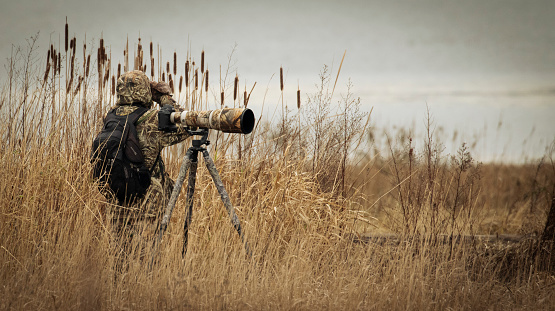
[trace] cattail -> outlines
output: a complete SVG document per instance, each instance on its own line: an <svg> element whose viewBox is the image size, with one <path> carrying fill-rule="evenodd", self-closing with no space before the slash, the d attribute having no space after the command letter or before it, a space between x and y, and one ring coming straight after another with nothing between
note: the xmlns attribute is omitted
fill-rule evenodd
<svg viewBox="0 0 555 311"><path fill-rule="evenodd" d="M58 74L60 74L61 70L61 54L59 51L58 56Z"/></svg>
<svg viewBox="0 0 555 311"><path fill-rule="evenodd" d="M110 66L107 66L106 71L105 69L104 79L103 83L106 84L106 83L110 78Z"/></svg>
<svg viewBox="0 0 555 311"><path fill-rule="evenodd" d="M198 88L198 69L196 69L195 72L195 77L194 75L195 81L195 90L199 89Z"/></svg>
<svg viewBox="0 0 555 311"><path fill-rule="evenodd" d="M165 74L163 71L162 76L162 81L165 82Z"/></svg>
<svg viewBox="0 0 555 311"><path fill-rule="evenodd" d="M86 67L86 77L90 76L89 75L90 61L91 54L90 56L90 54L87 56Z"/></svg>
<svg viewBox="0 0 555 311"><path fill-rule="evenodd" d="M189 85L189 61L187 60L185 64L185 79L186 87L190 86Z"/></svg>
<svg viewBox="0 0 555 311"><path fill-rule="evenodd" d="M81 76L79 76L78 83L75 90L74 91L73 96L76 96L78 93L80 89L83 79L83 77Z"/></svg>
<svg viewBox="0 0 555 311"><path fill-rule="evenodd" d="M151 76L153 79L154 75L154 58L151 58Z"/></svg>
<svg viewBox="0 0 555 311"><path fill-rule="evenodd" d="M48 50L47 55L47 61L46 59L47 63L47 67L49 66L51 55L51 50Z"/></svg>
<svg viewBox="0 0 555 311"><path fill-rule="evenodd" d="M67 54L68 48L68 28L67 17L66 15L65 31L65 51Z"/></svg>
<svg viewBox="0 0 555 311"><path fill-rule="evenodd" d="M181 94L182 88L183 76L180 76L179 83L179 91Z"/></svg>
<svg viewBox="0 0 555 311"><path fill-rule="evenodd" d="M239 80L237 74L234 81L234 98L233 96L234 101L236 100L238 91L238 82Z"/></svg>
<svg viewBox="0 0 555 311"><path fill-rule="evenodd" d="M73 78L72 76L67 84L66 89L66 93L70 93L71 88L73 80Z"/></svg>
<svg viewBox="0 0 555 311"><path fill-rule="evenodd" d="M74 55L71 59L70 66L71 70L70 68L70 77L73 78L74 72L74 63L75 59Z"/></svg>
<svg viewBox="0 0 555 311"><path fill-rule="evenodd" d="M121 63L118 63L117 76L118 80L121 74Z"/></svg>
<svg viewBox="0 0 555 311"><path fill-rule="evenodd" d="M45 74L43 79L43 83L47 81L45 80L47 80L50 69L50 63L48 60L46 70L45 69Z"/></svg>
<svg viewBox="0 0 555 311"><path fill-rule="evenodd" d="M204 50L202 50L201 55L201 72L204 73Z"/></svg>
<svg viewBox="0 0 555 311"><path fill-rule="evenodd" d="M147 68L147 64L144 64L143 68L142 66L142 71L145 72L146 72Z"/></svg>
<svg viewBox="0 0 555 311"><path fill-rule="evenodd" d="M101 52L101 48L98 48L97 51L97 71L99 72L101 71L102 59Z"/></svg>
<svg viewBox="0 0 555 311"><path fill-rule="evenodd" d="M115 76L112 76L111 83L111 93L113 97L115 94Z"/></svg>
<svg viewBox="0 0 555 311"><path fill-rule="evenodd" d="M301 102L301 98L300 89L298 89L297 94L297 106L299 110L300 108Z"/></svg>
<svg viewBox="0 0 555 311"><path fill-rule="evenodd" d="M280 89L282 92L284 88L283 75L283 69L284 68L280 67Z"/></svg>
<svg viewBox="0 0 555 311"><path fill-rule="evenodd" d="M69 41L69 48L70 50L74 49L74 44L73 39ZM67 37L66 40L67 42Z"/></svg>
<svg viewBox="0 0 555 311"><path fill-rule="evenodd" d="M152 60L153 56L153 44L151 40L150 45L150 57Z"/></svg>
<svg viewBox="0 0 555 311"><path fill-rule="evenodd" d="M224 93L222 90L221 95L221 105L223 108L224 104Z"/></svg>
<svg viewBox="0 0 555 311"><path fill-rule="evenodd" d="M171 92L174 93L174 82L172 76L171 78L171 73L169 76L169 81Z"/></svg>
<svg viewBox="0 0 555 311"><path fill-rule="evenodd" d="M173 73L175 77L177 70L177 56L176 52L174 52L173 63Z"/></svg>
<svg viewBox="0 0 555 311"><path fill-rule="evenodd" d="M77 49L76 44L76 39L75 37L72 39L73 43L72 57L75 57L76 49Z"/></svg>
<svg viewBox="0 0 555 311"><path fill-rule="evenodd" d="M55 53L54 51L53 60L53 68L54 76L55 74L58 70L58 59L55 54Z"/></svg>
<svg viewBox="0 0 555 311"><path fill-rule="evenodd" d="M209 71L207 68L205 75L205 90L206 94L208 92L209 84Z"/></svg>
<svg viewBox="0 0 555 311"><path fill-rule="evenodd" d="M166 67L166 72L169 73L170 71L170 62L167 62Z"/></svg>
<svg viewBox="0 0 555 311"><path fill-rule="evenodd" d="M49 54L52 58L53 63L55 60L56 54L55 50L53 46L53 44L51 44L50 50L50 54Z"/></svg>

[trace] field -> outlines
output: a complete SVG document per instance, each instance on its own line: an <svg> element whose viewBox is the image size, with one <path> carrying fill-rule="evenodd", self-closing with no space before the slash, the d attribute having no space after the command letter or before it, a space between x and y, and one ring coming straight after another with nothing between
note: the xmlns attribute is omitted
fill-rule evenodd
<svg viewBox="0 0 555 311"><path fill-rule="evenodd" d="M187 254L182 258L185 195L183 190L154 264L150 265L154 225L146 223L144 233L135 235L128 256L123 256L109 219L113 206L101 195L91 175L90 148L107 109L115 102L114 82L120 73L137 67L155 79L171 83L179 103L190 109L213 109L222 106L247 107L251 86L241 86L230 71L214 73L204 69L204 54L195 65L190 54L178 63L176 54L166 62L156 57L158 48L150 44L150 53L139 44L124 52L131 60L121 65L112 64L103 41L78 48L76 39L66 37L63 45L38 52L31 39L28 46L17 51L7 65L8 78L0 99L1 144L0 227L0 310L80 310L221 309L444 310L448 309L529 310L552 309L555 304L555 260L551 257L555 226L554 204L555 172L551 149L543 159L517 164L477 162L465 144L453 156L443 153L430 118L422 149L414 148L414 142L406 130L380 132L372 127L371 114L363 112L355 94L335 94L336 73L325 67L320 74L320 87L299 100L296 107L279 106L280 116L270 121L261 115L252 135L212 133L210 150L241 221L253 256L248 256L225 211L203 162L199 166ZM164 151L163 157L170 176L176 177L189 141Z"/></svg>

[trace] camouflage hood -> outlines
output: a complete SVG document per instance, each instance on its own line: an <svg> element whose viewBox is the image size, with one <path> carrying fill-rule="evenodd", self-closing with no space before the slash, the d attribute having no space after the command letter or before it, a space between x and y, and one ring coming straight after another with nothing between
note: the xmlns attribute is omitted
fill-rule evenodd
<svg viewBox="0 0 555 311"><path fill-rule="evenodd" d="M151 86L148 78L144 72L137 70L134 71L126 72L118 78L117 85L117 100L116 105L130 105L134 104L146 107L151 109L152 103Z"/></svg>

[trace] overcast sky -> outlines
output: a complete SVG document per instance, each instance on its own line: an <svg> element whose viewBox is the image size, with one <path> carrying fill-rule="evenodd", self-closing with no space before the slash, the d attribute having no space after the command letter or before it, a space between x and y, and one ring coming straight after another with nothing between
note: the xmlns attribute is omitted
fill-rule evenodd
<svg viewBox="0 0 555 311"><path fill-rule="evenodd" d="M534 127L536 136L541 136L544 144L555 136L555 128L552 121L555 117L555 1L547 0L430 0L380 1L376 0L310 1L105 1L11 1L1 0L0 23L1 28L0 55L3 61L10 55L12 45L25 45L25 38L40 32L40 44L45 54L50 41L57 43L62 40L66 15L69 23L69 33L77 37L78 47L83 41L102 36L113 52L114 61L121 59L126 37L134 44L139 35L147 42L151 40L163 47L163 55L167 61L174 50L184 56L189 48L198 61L202 49L206 50L208 68L212 71L227 63L227 57L235 45L234 61L241 79L250 83L257 81L259 87L255 96L262 97L268 80L283 66L291 89L299 85L309 93L323 64L332 65L336 71L343 53L347 51L341 73L343 85L350 76L357 92L368 111L372 106L377 117L393 124L404 124L415 120L420 124L426 105L432 106L440 124L452 130L458 126L467 126L466 118L471 118L470 126L483 128L483 123L494 123L501 117L511 120L518 115L518 124L507 130L505 138L521 142ZM494 108L483 110L481 118L472 114L477 104Z"/></svg>

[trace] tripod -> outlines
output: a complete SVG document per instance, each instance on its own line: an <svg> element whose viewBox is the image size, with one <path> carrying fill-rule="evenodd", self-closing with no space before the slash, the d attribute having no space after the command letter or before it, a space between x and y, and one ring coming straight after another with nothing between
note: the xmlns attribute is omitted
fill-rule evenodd
<svg viewBox="0 0 555 311"><path fill-rule="evenodd" d="M185 156L168 204L164 215L160 224L159 233L156 245L160 243L163 235L167 227L185 178L185 176L189 171L188 179L186 205L186 210L184 228L184 238L182 256L186 254L188 242L188 232L192 216L193 201L196 179L196 175L198 163L198 153L201 151L207 168L219 193L223 203L234 227L238 233L249 257L251 256L249 248L242 231L239 219L237 215L213 161L210 156L206 148L210 143L208 139L209 130L205 128L195 130L189 130L189 134L201 136L201 139L194 139Z"/></svg>

